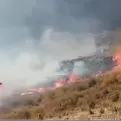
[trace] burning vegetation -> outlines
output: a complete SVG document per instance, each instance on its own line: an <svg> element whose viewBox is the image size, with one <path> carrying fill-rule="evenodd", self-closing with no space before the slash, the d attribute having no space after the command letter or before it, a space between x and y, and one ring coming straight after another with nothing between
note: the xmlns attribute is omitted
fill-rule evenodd
<svg viewBox="0 0 121 121"><path fill-rule="evenodd" d="M1 112L0 117L2 119L96 119L121 119L120 115L121 107L121 95L120 91L121 87L121 51L119 50L111 57L104 57L104 60L107 60L105 65L110 65L109 68L105 68L103 69L101 74L97 73L96 72L97 76L93 76L95 73L91 74L92 76L88 76L85 78L81 78L77 75L73 73L69 74L67 79L66 80L62 79L58 80L54 85L52 88L47 88L48 91L41 91L37 91L37 89L33 90L34 91L39 92L32 95L21 96L17 95L8 100L4 100L4 112ZM71 60L71 64L74 61L76 60ZM43 90L45 90L45 88L44 87ZM42 90L42 89L41 87L40 90ZM32 91L32 89L29 90ZM110 64L108 63L111 62ZM42 92L44 93L39 93Z"/></svg>
<svg viewBox="0 0 121 121"><path fill-rule="evenodd" d="M54 90L54 89L62 87L62 86L72 84L76 82L80 82L84 79L86 80L90 77L97 76L97 75L105 72L109 70L112 70L116 65L117 67L117 57L109 56L100 56L92 55L94 56L83 57L79 57L75 59L62 61L60 63L60 69L59 67L58 72L63 72L66 74L58 76L53 82L54 82L51 87L49 84L49 87L35 88L33 88L26 90L27 91L20 94L23 95L27 95L37 93L35 92L42 93L48 91ZM77 68L86 69L86 71L83 70L83 73L77 73L73 71L76 66L76 63L77 65L78 63ZM81 63L85 66L83 67L79 67L79 63L80 65Z"/></svg>

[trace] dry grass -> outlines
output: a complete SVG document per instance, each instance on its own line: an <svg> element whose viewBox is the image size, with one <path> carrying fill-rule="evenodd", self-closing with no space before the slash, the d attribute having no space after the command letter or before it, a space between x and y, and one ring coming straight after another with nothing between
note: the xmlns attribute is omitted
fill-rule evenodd
<svg viewBox="0 0 121 121"><path fill-rule="evenodd" d="M117 72L113 73L109 72L111 73L104 74L99 77L95 79L91 79L82 83L76 83L72 85L65 86L61 88L59 88L54 91L48 92L40 95L40 94L33 98L34 97L27 97L24 99L20 99L10 103L12 104L11 111L8 113L2 114L0 115L0 119L53 119L53 117L57 117L63 119L63 117L69 115L70 112L73 112L73 110L78 109L82 111L83 112L85 112L85 111L89 113L88 115L93 115L95 114L95 110L99 109L99 114L101 115L105 115L106 113L105 108L110 110L112 112L116 113L120 113L121 111L121 91L120 93L121 87L121 73ZM79 118L82 119L84 118Z"/></svg>

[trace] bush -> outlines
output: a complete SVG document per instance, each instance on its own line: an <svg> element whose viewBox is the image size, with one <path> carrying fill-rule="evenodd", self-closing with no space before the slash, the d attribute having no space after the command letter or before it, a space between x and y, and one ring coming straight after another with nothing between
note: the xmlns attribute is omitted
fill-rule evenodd
<svg viewBox="0 0 121 121"><path fill-rule="evenodd" d="M37 106L38 105L35 101L31 100L26 100L24 104L26 106Z"/></svg>
<svg viewBox="0 0 121 121"><path fill-rule="evenodd" d="M89 87L91 87L97 84L97 81L94 79L90 79L89 82Z"/></svg>
<svg viewBox="0 0 121 121"><path fill-rule="evenodd" d="M94 101L90 101L89 103L89 107L90 109L94 109L95 107L95 102Z"/></svg>
<svg viewBox="0 0 121 121"><path fill-rule="evenodd" d="M112 100L113 102L117 102L119 99L120 98L120 94L118 92L113 95L112 96Z"/></svg>
<svg viewBox="0 0 121 121"><path fill-rule="evenodd" d="M119 73L116 77L116 79L119 81L117 82L121 84L121 73Z"/></svg>
<svg viewBox="0 0 121 121"><path fill-rule="evenodd" d="M100 109L100 113L103 114L105 112L104 108L101 107Z"/></svg>

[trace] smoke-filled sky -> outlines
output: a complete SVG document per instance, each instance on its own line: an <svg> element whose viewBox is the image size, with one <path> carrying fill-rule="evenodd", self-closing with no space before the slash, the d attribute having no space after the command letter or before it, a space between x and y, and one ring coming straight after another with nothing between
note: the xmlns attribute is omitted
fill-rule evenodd
<svg viewBox="0 0 121 121"><path fill-rule="evenodd" d="M94 42L95 38L93 34L98 32L102 32L106 30L114 30L120 26L121 16L120 18L121 12L121 0L0 0L0 61L1 59L0 66L0 79L3 83L5 87L14 88L16 87L34 84L40 82L47 76L54 75L54 70L58 64L57 65L57 60L72 57L83 55L88 55L94 53L96 48Z"/></svg>

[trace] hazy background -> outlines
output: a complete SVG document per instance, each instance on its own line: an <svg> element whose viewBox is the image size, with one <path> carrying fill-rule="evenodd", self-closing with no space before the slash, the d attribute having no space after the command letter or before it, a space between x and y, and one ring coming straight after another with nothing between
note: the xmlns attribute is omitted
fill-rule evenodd
<svg viewBox="0 0 121 121"><path fill-rule="evenodd" d="M118 28L120 28L121 22L121 0L0 0L0 79L3 83L5 90L11 92L10 90L24 86L32 85L40 82L42 83L44 78L55 74L55 69L58 65L58 60L66 59L67 58L71 58L82 55L89 55L95 52L96 49L95 44L95 35L98 33L102 33L106 31L114 31Z"/></svg>

